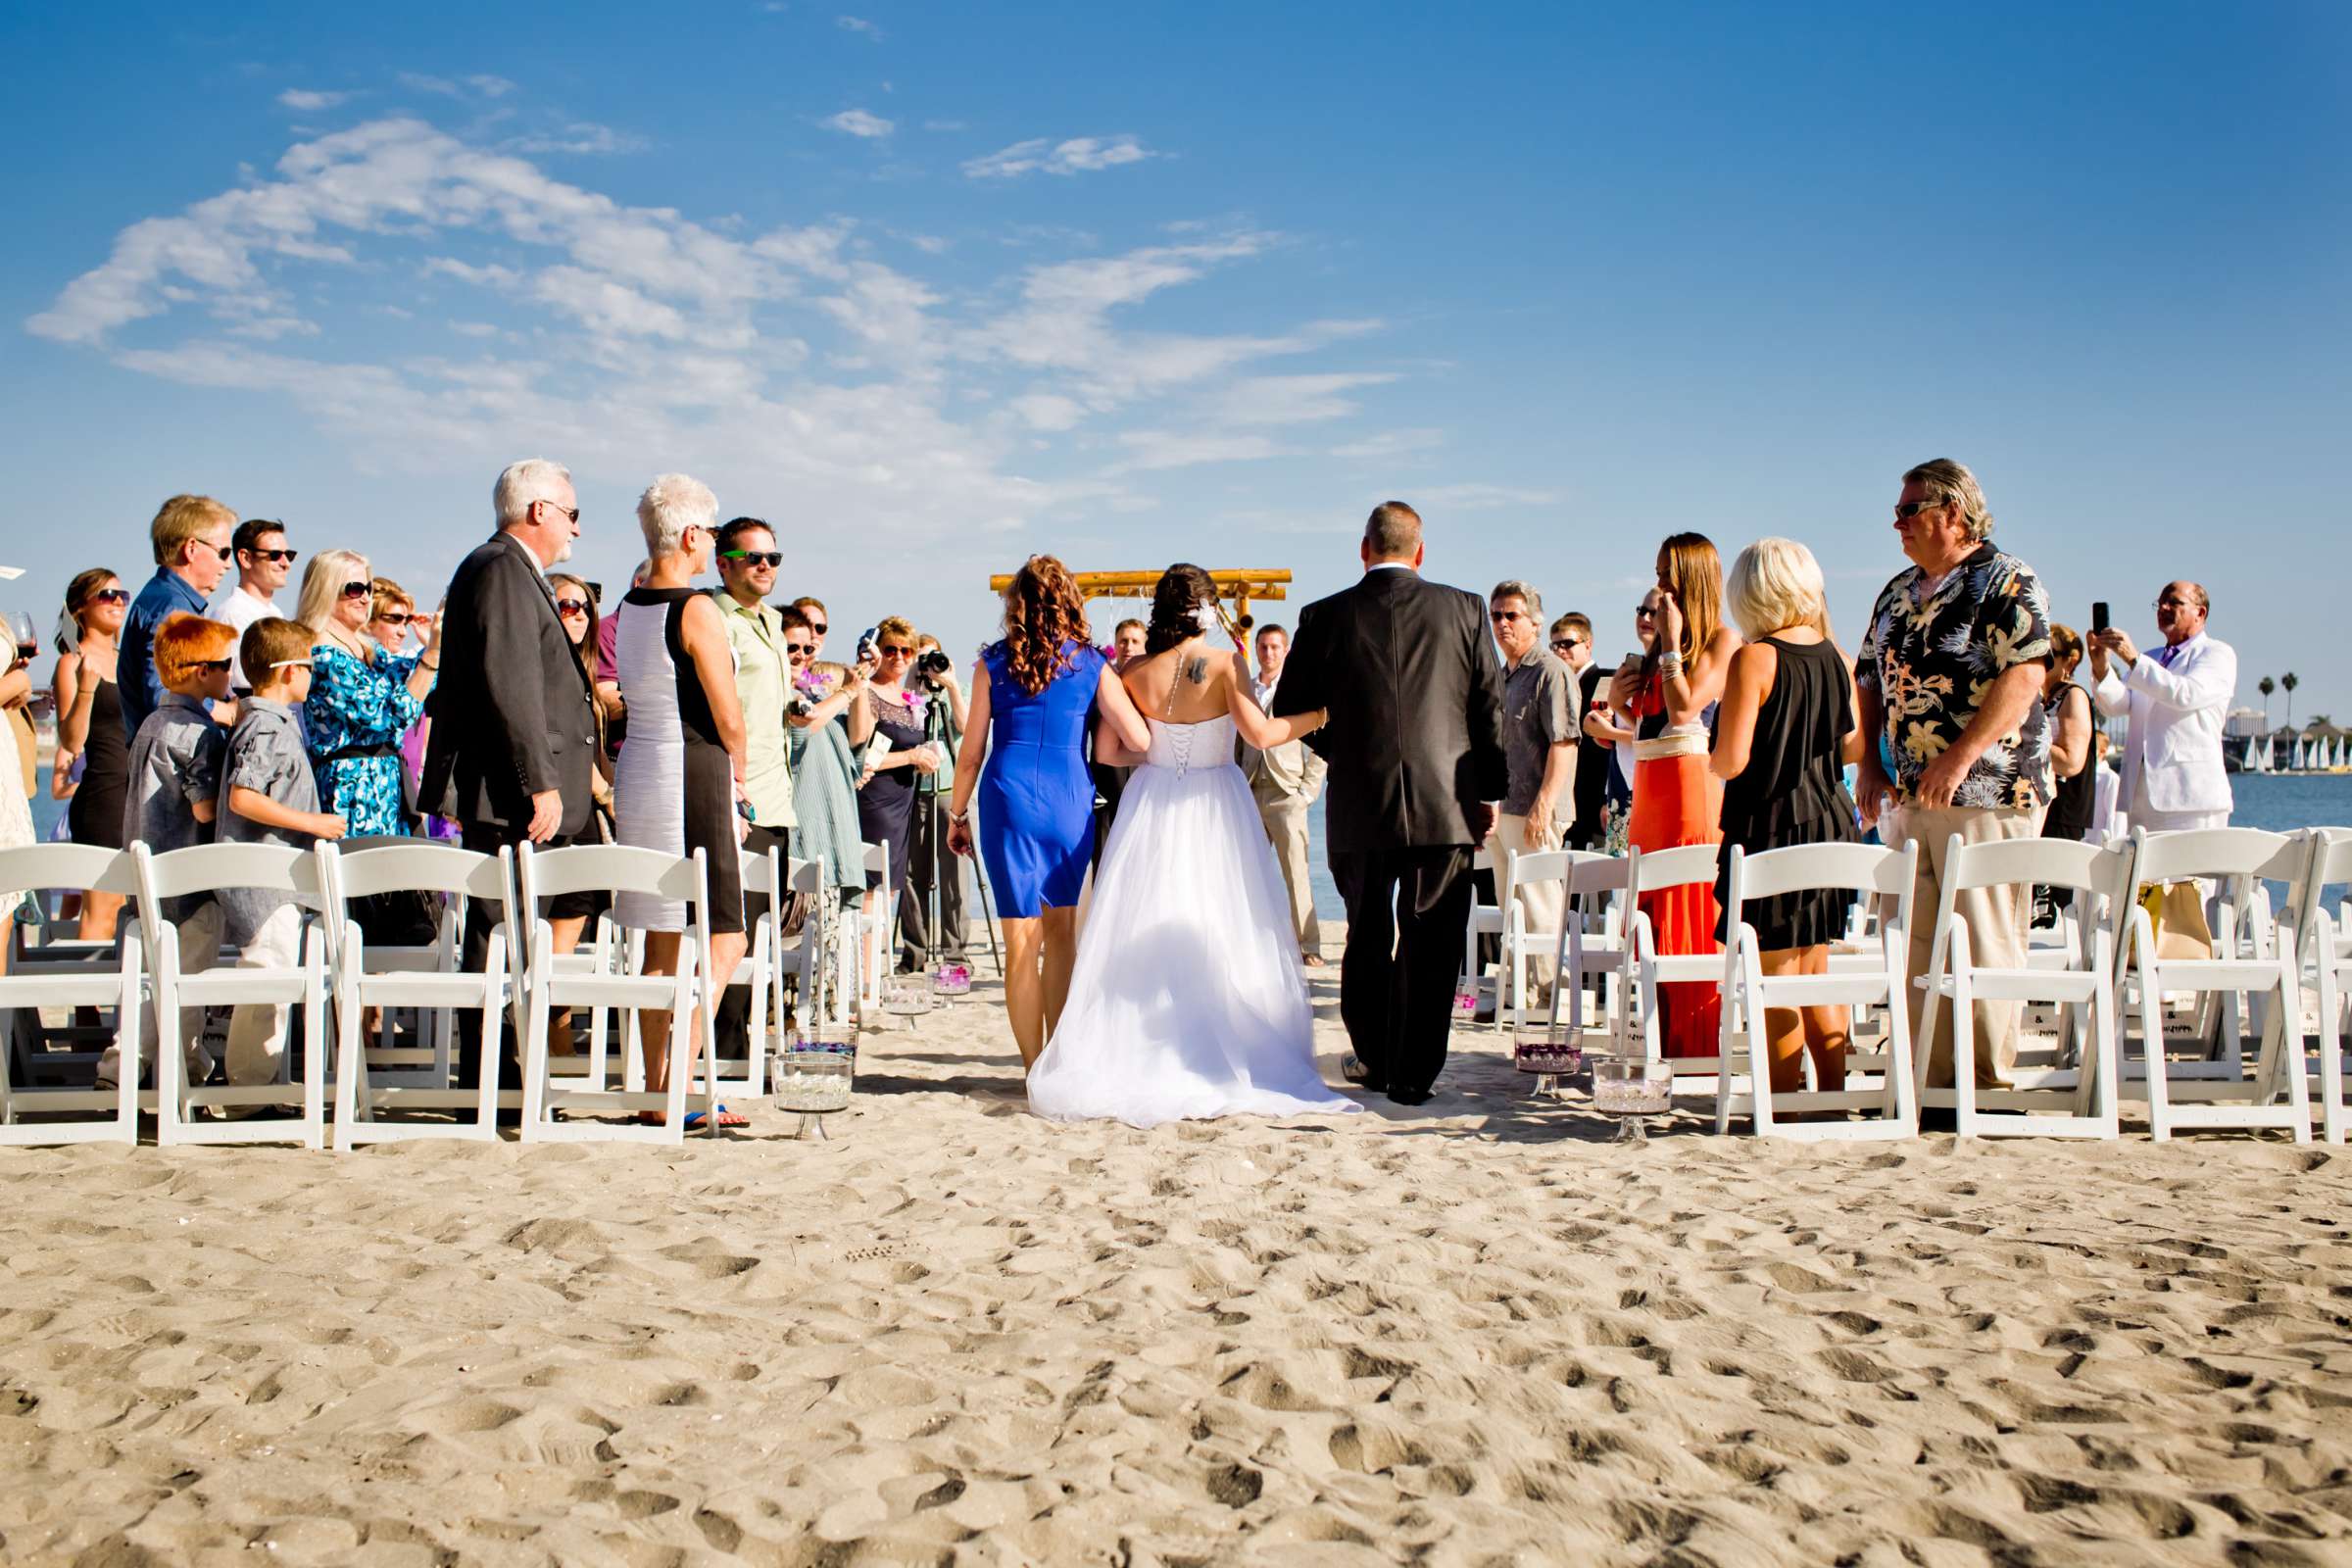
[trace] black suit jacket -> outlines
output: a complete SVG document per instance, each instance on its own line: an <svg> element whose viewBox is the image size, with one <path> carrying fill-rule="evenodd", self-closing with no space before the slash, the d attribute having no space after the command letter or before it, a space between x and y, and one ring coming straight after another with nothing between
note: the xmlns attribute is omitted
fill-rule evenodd
<svg viewBox="0 0 2352 1568"><path fill-rule="evenodd" d="M531 795L553 788L562 793L564 811L559 833L577 837L589 823L595 734L592 685L565 633L544 575L526 548L503 531L472 551L460 565L445 597L439 652L442 668L425 710L432 722L418 790L424 809L466 823L520 830L532 816Z"/></svg>
<svg viewBox="0 0 2352 1568"><path fill-rule="evenodd" d="M1326 708L1330 723L1307 741L1330 764L1326 795L1326 841L1331 854L1407 847L1474 845L1484 806L1506 794L1507 768L1500 736L1503 671L1488 627L1485 602L1472 593L1426 581L1408 569L1368 570L1355 586L1303 608L1273 704L1277 717Z"/></svg>

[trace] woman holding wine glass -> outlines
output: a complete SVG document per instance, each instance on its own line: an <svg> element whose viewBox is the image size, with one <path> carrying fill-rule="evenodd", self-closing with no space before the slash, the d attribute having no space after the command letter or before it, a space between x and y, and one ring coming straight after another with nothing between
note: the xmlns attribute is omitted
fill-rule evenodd
<svg viewBox="0 0 2352 1568"><path fill-rule="evenodd" d="M52 794L69 800L67 818L72 842L118 850L123 848L123 817L127 793L128 752L117 685L117 638L128 612L130 594L112 570L95 567L79 572L67 587L65 609L77 640L72 650L60 654L54 685L59 743L53 768ZM87 890L81 900L78 934L83 940L106 941L114 938L123 896ZM77 756L81 764L80 778L67 798L56 781L68 779Z"/></svg>

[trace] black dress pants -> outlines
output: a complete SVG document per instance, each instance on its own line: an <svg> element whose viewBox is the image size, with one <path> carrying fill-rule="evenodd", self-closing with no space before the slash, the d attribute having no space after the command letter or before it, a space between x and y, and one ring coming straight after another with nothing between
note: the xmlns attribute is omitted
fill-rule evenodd
<svg viewBox="0 0 2352 1568"><path fill-rule="evenodd" d="M1413 1091L1429 1090L1445 1065L1456 983L1471 906L1473 847L1465 845L1407 847L1329 855L1329 864L1347 907L1348 925L1341 978L1341 1012L1353 1048L1372 1084Z"/></svg>
<svg viewBox="0 0 2352 1568"><path fill-rule="evenodd" d="M499 850L528 842L527 824L462 823L460 846L468 851L495 856ZM485 969L494 917L481 903L469 901L462 947L462 966L470 973ZM462 1009L458 1015L460 1088L470 1088L479 1082L480 1023L478 1012ZM512 1009L501 1035L500 1087L502 1091L520 1089L520 1009ZM540 913L550 919L592 916L598 910L598 895L588 893L549 899ZM507 932L509 944L528 944L530 937L528 916L519 915ZM567 846L573 840L559 834L535 849L542 852Z"/></svg>

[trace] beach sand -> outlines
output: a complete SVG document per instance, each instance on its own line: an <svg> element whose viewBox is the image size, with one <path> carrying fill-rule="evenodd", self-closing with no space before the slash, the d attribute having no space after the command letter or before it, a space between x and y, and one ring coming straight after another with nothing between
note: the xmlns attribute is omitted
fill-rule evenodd
<svg viewBox="0 0 2352 1568"><path fill-rule="evenodd" d="M286 1149L13 1151L0 1159L0 1554L10 1561L619 1564L1573 1562L1720 1564L2320 1563L2352 1560L2352 1281L2346 1154L2261 1138L1791 1147L1714 1137L1686 1112L1645 1146L1619 1146L1582 1101L1536 1102L1490 1031L1462 1034L1440 1100L1417 1111L1134 1129L1043 1124L1025 1115L1002 1011L980 1001L865 1039L858 1101L825 1142L790 1138L797 1118L760 1106L750 1136L647 1148L397 1146L340 1157ZM1336 968L1320 974L1318 1048L1337 1082Z"/></svg>

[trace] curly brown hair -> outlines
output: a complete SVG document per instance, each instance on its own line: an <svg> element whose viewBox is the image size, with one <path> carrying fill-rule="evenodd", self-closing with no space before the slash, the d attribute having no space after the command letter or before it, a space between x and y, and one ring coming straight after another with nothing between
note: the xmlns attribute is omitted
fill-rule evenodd
<svg viewBox="0 0 2352 1568"><path fill-rule="evenodd" d="M1005 593L1004 621L1007 673L1011 680L1031 696L1042 692L1069 662L1073 649L1092 645L1082 595L1066 566L1054 556L1041 554L1029 557Z"/></svg>

